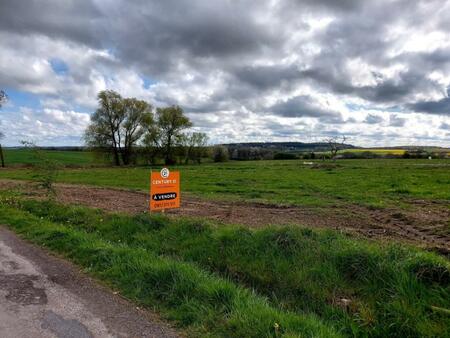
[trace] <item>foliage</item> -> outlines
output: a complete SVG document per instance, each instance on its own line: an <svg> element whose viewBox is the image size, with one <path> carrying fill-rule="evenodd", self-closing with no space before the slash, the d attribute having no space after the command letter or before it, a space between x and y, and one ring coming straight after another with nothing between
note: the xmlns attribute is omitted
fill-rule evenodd
<svg viewBox="0 0 450 338"><path fill-rule="evenodd" d="M215 162L224 162L228 161L229 157L228 149L224 146L218 145L214 147L212 153L214 163Z"/></svg>
<svg viewBox="0 0 450 338"><path fill-rule="evenodd" d="M138 100L134 98L123 98L117 93L112 90L101 91L98 95L99 107L91 118L91 123L88 127L85 133L85 138L86 144L95 149L110 149L113 154L115 164L120 166L121 160L126 165L131 163L133 153L133 149L145 132L149 129L153 122L153 118L150 105L144 101Z"/></svg>
<svg viewBox="0 0 450 338"><path fill-rule="evenodd" d="M313 152L309 152L307 153L303 153L301 157L301 158L306 159L314 159L316 158L316 154Z"/></svg>
<svg viewBox="0 0 450 338"><path fill-rule="evenodd" d="M445 312L433 309L450 309L450 264L445 258L408 246L396 244L379 244L346 236L330 230L320 231L297 227L269 227L253 230L237 226L219 226L198 220L171 220L159 215L147 215L129 216L103 213L93 209L63 206L54 203L30 201L22 201L14 207L21 209L20 220L15 219L5 202L0 210L0 221L12 224L25 233L36 233L37 240L44 239L45 244L80 259L96 271L103 270L102 276L110 276L109 271L116 271L114 278L121 276L134 283L120 284L127 294L134 294L136 301L143 302L148 294L163 299L169 297L170 305L177 313L176 319L188 324L201 322L204 317L199 309L213 305L220 309L226 304L228 310L214 314L219 326L228 324L228 318L234 318L236 307L235 302L246 298L245 293L236 298L227 292L228 302L222 303L223 297L210 299L200 291L204 284L198 280L194 272L187 278L182 277L184 263L233 282L232 287L254 289L258 298L267 297L271 308L282 313L294 314L300 318L313 318L345 336L395 337L424 337L449 336L450 318ZM97 239L114 247L140 252L142 256L152 260L156 257L170 257L170 261L179 262L169 274L179 281L175 284L168 276L159 276L156 284L144 263L134 267L134 259L117 260L113 258L99 265L90 262L110 255L101 251L105 244L91 246L95 252L75 249L79 242L70 239L74 233ZM268 327L261 318L260 307L243 316L255 315L254 327L244 328L239 325L236 332L226 330L218 335L264 336L261 326ZM42 226L32 221L42 219L53 226L64 225L64 235L43 234ZM185 297L199 306L183 306ZM286 320L276 318L276 322L286 329ZM109 262L127 265L110 267ZM134 287L146 292L135 294ZM205 330L216 330L211 326Z"/></svg>
<svg viewBox="0 0 450 338"><path fill-rule="evenodd" d="M292 153L275 153L274 158L274 160L289 160L298 159L297 155Z"/></svg>
<svg viewBox="0 0 450 338"><path fill-rule="evenodd" d="M379 158L382 156L381 155L375 152L367 151L362 151L356 152L346 151L341 153L340 157L344 159L368 159ZM386 156L388 155L383 155Z"/></svg>
<svg viewBox="0 0 450 338"><path fill-rule="evenodd" d="M119 148L120 127L124 119L124 113L122 103L122 97L117 93L113 91L101 91L98 95L99 107L91 117L91 123L86 130L85 135L85 141L87 145L93 148L105 148L110 149L113 154L115 163L116 165L120 165Z"/></svg>
<svg viewBox="0 0 450 338"><path fill-rule="evenodd" d="M237 147L231 146L227 146L228 152L230 155L230 159L243 161L248 160L266 160L273 159L273 151L269 149L262 148L256 147L243 147L241 146Z"/></svg>
<svg viewBox="0 0 450 338"><path fill-rule="evenodd" d="M185 150L185 164L189 164L189 161L200 164L203 157L206 157L207 153L207 146L208 138L205 133L197 132L188 133L182 136L182 143Z"/></svg>
<svg viewBox="0 0 450 338"><path fill-rule="evenodd" d="M144 134L154 122L153 119L153 115L151 112L151 107L147 102L133 98L125 98L123 102L125 113L125 120L123 124L123 139L124 145L122 151L122 158L125 165L132 163L133 149L134 147Z"/></svg>
<svg viewBox="0 0 450 338"><path fill-rule="evenodd" d="M156 113L156 122L150 127L145 139L145 144L149 147L155 147L161 151L163 155L166 166L167 165L175 164L174 149L177 146L181 146L185 137L186 137L182 132L186 129L192 126L192 123L187 116L185 116L181 107L177 106L170 106L172 107L161 108L157 108Z"/></svg>
<svg viewBox="0 0 450 338"><path fill-rule="evenodd" d="M82 208L66 209L59 209L53 204L42 204L52 215L38 217L36 212L39 206L35 205L35 211L28 201L24 203L29 212L12 208L7 199L0 202L0 222L9 224L18 232L30 240L67 257L85 268L90 273L105 281L123 295L141 305L158 311L181 327L187 329L189 336L202 337L302 337L308 336L321 337L341 337L336 330L313 315L294 313L271 304L265 298L234 282L211 273L192 263L168 256L164 257L151 249L131 244L126 240L112 234L115 240L108 239L107 229L101 230L105 224L108 228L114 223L116 228L124 229L137 229L143 225L120 217L113 220L107 216ZM144 222L159 223L157 217ZM91 224L85 223L86 217L96 221ZM165 226L168 220L162 220Z"/></svg>
<svg viewBox="0 0 450 338"><path fill-rule="evenodd" d="M60 164L56 161L48 157L45 151L43 151L38 147L34 143L26 141L22 141L22 144L32 152L35 158L35 163L33 167L33 179L37 182L39 187L45 189L47 197L53 198L56 193L54 186L56 180L60 169Z"/></svg>

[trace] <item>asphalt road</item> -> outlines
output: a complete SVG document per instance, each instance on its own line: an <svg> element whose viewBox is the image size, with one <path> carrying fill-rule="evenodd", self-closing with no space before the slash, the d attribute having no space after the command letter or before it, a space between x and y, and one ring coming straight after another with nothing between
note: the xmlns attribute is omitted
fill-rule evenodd
<svg viewBox="0 0 450 338"><path fill-rule="evenodd" d="M156 314L140 309L107 288L100 285L82 273L73 265L62 259L51 256L43 250L22 240L4 227L0 226L0 338L45 337L74 338L109 337L180 337L178 333L167 324L160 320Z"/></svg>

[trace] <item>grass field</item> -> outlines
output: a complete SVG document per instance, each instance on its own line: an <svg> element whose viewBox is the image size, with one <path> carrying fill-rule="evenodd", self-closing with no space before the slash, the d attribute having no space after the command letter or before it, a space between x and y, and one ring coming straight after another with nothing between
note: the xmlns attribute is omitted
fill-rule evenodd
<svg viewBox="0 0 450 338"><path fill-rule="evenodd" d="M414 151L414 148L409 149L397 148L367 148L357 149L351 148L349 149L345 149L340 152L344 152L359 153L366 152L370 152L379 155L395 155L400 156L404 154L405 152L410 151ZM448 157L450 154L449 148L440 148L430 147L426 147L424 148L420 148L420 150L426 151L432 153L446 153Z"/></svg>
<svg viewBox="0 0 450 338"><path fill-rule="evenodd" d="M337 204L356 203L379 207L400 203L406 207L410 199L440 200L450 201L450 160L373 159L371 160L342 160L335 163L317 161L312 165L304 164L303 160L235 162L184 166L173 168L181 171L182 191L192 193L204 198L218 198L234 200L248 200L284 204L318 206ZM74 169L66 168L59 173L58 181L63 182L109 187L114 187L148 191L150 168L138 167L136 168L80 168ZM33 173L31 169L6 169L0 171L0 178L21 179L32 179Z"/></svg>
<svg viewBox="0 0 450 338"><path fill-rule="evenodd" d="M349 152L354 153L369 152L374 153L380 155L385 155L389 154L398 155L402 155L406 152L405 151L404 149L388 149L380 148L378 149L345 149L341 151L344 152Z"/></svg>
<svg viewBox="0 0 450 338"><path fill-rule="evenodd" d="M159 215L143 215L129 216L105 213L91 209L58 205L53 202L22 200L20 196L3 192L0 201L0 223L9 224L26 238L68 257L139 304L154 307L193 336L228 337L335 337L339 336L400 337L442 337L450 335L450 266L447 259L411 247L398 244L379 244L359 239L353 239L334 231L315 231L298 227L268 228L253 230L237 226L218 227L211 223L186 219L171 220Z"/></svg>
<svg viewBox="0 0 450 338"><path fill-rule="evenodd" d="M48 158L59 162L60 164L68 166L79 166L92 165L98 163L98 160L94 158L93 153L88 151L70 151L48 150L43 150ZM27 149L4 149L5 164L9 166L36 164L38 160L31 150Z"/></svg>
<svg viewBox="0 0 450 338"><path fill-rule="evenodd" d="M0 223L7 224L28 239L67 257L138 304L154 308L193 337L450 337L450 264L448 258L397 242L370 241L331 230L313 230L301 226L263 227L255 231L239 225L220 225L200 219L169 218L159 215L138 214L134 216L110 213L85 207L65 206L53 202L30 200L30 193L15 191L0 191ZM383 208L415 208L414 200L438 201L441 206L450 201L450 160L374 159L306 162L302 160L235 162L171 167L181 172L182 191L207 199L242 200L323 208L329 212L338 207L344 210L354 204ZM150 167L120 168L87 166L78 168L65 167L58 174L58 182L148 191ZM7 168L0 170L0 179L34 179L34 168ZM69 155L61 161L74 160Z"/></svg>

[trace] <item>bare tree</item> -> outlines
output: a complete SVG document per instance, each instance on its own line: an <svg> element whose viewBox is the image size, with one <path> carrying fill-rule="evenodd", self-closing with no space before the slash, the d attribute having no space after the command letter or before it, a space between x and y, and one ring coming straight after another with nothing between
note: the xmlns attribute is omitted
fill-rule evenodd
<svg viewBox="0 0 450 338"><path fill-rule="evenodd" d="M7 101L7 97L6 93L2 90L0 90L0 108L1 108L3 104ZM5 167L4 156L2 146L0 143L0 154L1 166L4 167ZM4 136L4 135L0 130L0 138L1 140Z"/></svg>
<svg viewBox="0 0 450 338"><path fill-rule="evenodd" d="M347 139L348 138L344 135L340 135L342 136L335 136L325 139L325 142L328 143L330 151L331 159L335 160L336 157L338 152L339 151L345 148L345 143Z"/></svg>
<svg viewBox="0 0 450 338"><path fill-rule="evenodd" d="M50 158L46 152L37 146L33 142L27 141L21 141L22 145L26 148L30 150L34 157L35 163L32 168L33 172L33 179L37 181L39 187L45 189L46 195L49 199L53 199L56 195L55 184L61 165L56 161Z"/></svg>

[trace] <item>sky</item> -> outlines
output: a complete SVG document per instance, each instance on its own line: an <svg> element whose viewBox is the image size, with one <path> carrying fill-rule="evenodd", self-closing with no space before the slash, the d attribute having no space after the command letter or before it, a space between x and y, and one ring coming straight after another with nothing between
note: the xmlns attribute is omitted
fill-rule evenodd
<svg viewBox="0 0 450 338"><path fill-rule="evenodd" d="M0 112L0 131L5 134L3 145L16 146L24 139L40 145L83 145L82 135L97 105L97 92L106 89L116 90L123 96L144 99L156 107L178 104L195 124L193 130L207 133L211 143L282 141L316 142L332 136L346 135L349 143L361 146L425 145L450 146L450 1L432 0L163 0L0 0L0 86L10 97Z"/></svg>

